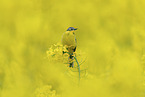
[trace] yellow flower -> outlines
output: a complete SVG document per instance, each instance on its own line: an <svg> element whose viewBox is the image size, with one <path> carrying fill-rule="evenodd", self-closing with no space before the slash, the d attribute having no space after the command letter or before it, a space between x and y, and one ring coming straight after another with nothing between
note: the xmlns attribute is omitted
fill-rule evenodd
<svg viewBox="0 0 145 97"><path fill-rule="evenodd" d="M35 96L38 97L59 97L59 95L56 95L56 91L55 90L51 90L52 88L52 86L48 85L44 86L40 88L37 88L35 92Z"/></svg>

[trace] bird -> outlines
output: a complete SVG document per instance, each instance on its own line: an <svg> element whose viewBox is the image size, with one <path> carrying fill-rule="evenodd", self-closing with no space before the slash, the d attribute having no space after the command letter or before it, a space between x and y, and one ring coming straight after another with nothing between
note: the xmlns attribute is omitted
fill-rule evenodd
<svg viewBox="0 0 145 97"><path fill-rule="evenodd" d="M75 32L78 28L70 27L66 30L67 31L63 33L62 38L62 45L67 49L69 56L68 60L69 58L69 67L72 67L73 69L74 63L73 61L72 63L74 55L73 53L76 51L77 43ZM65 53L63 50L63 55Z"/></svg>

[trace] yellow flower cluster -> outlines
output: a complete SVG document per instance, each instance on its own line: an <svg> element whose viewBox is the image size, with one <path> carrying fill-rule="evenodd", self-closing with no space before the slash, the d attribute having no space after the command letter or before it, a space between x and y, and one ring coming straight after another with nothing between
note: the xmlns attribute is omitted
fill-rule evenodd
<svg viewBox="0 0 145 97"><path fill-rule="evenodd" d="M47 53L47 58L50 60L57 62L62 62L66 63L67 60L68 62L68 54L63 54L63 50L65 52L66 51L67 52L66 48L61 45L61 44L58 43L53 45L48 49L49 50L45 53Z"/></svg>
<svg viewBox="0 0 145 97"><path fill-rule="evenodd" d="M67 65L68 68L69 66L68 67L69 63L73 61L74 62L74 66L73 68L69 68L67 69L68 71L68 75L70 75L70 77L74 79L77 78L75 79L80 78L78 79L85 77L87 72L87 65L86 67L83 63L86 61L86 58L81 58L86 56L85 55L85 54L81 52L74 52L74 58L73 60L69 59L69 54L67 49L65 48L68 48L64 46L58 43L56 44L55 44L50 47L46 53L47 53L47 57L49 61L52 61L49 63L53 64L60 63L58 64L62 63ZM83 64L83 67L82 65Z"/></svg>
<svg viewBox="0 0 145 97"><path fill-rule="evenodd" d="M67 64L73 61L76 61L74 60L69 60L69 54L67 49L66 48L66 47L59 43L55 44L53 44L46 52L48 60L51 61L56 62L54 63L59 62ZM77 59L80 60L81 64L82 62L82 57L79 56L83 56L85 55L81 52L77 53L79 52L74 52L74 54L75 58L77 54ZM76 65L75 67L77 67ZM66 53L63 53L64 52Z"/></svg>
<svg viewBox="0 0 145 97"><path fill-rule="evenodd" d="M55 90L51 90L52 88L52 86L51 85L47 85L40 88L37 88L35 92L35 97L61 97L58 95L56 95L56 91Z"/></svg>

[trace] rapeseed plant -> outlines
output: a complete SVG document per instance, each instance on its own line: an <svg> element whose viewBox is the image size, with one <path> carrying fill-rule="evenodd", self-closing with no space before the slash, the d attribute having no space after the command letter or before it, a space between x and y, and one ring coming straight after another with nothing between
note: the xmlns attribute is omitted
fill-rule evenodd
<svg viewBox="0 0 145 97"><path fill-rule="evenodd" d="M58 43L53 45L46 51L48 60L58 62L65 64L66 64L66 66L68 70L69 74L71 77L74 76L78 78L78 82L79 84L80 82L81 77L82 79L81 75L83 75L83 78L86 74L87 69L83 68L83 71L80 66L82 66L86 60L86 57L83 61L82 59L80 63L77 58L83 56L85 56L80 53L76 52L75 52L73 56L74 58L74 59L70 61L68 57L69 57L69 53L66 48L67 47L65 47L62 45ZM72 61L75 63L73 68L69 68L69 63L73 62ZM77 71L78 73L78 77L76 75ZM65 52L64 54L61 52ZM80 73L82 72L83 74Z"/></svg>
<svg viewBox="0 0 145 97"><path fill-rule="evenodd" d="M60 97L62 96L56 95L56 91L54 90L52 90L52 86L51 85L47 85L36 89L35 92L34 96L35 95L34 97Z"/></svg>

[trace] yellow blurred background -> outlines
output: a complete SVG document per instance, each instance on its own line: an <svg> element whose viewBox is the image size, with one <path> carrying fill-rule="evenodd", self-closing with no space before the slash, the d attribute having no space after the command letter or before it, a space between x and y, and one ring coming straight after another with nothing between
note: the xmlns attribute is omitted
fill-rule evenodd
<svg viewBox="0 0 145 97"><path fill-rule="evenodd" d="M145 61L145 13L145 0L56 0L0 0L0 97L145 97ZM87 58L83 65L87 66L87 75L81 79L79 88L73 80L74 78L68 75L69 72L64 64L57 62L49 62L47 58L46 51L54 44L60 43L62 34L63 34L69 26L78 27L76 33L78 46L77 51L85 52Z"/></svg>

